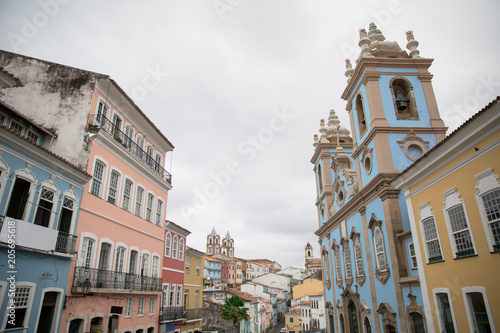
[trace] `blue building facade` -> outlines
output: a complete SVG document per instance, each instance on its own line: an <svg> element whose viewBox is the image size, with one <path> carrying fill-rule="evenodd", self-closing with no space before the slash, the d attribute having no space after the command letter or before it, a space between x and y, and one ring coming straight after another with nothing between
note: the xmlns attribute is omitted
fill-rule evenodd
<svg viewBox="0 0 500 333"><path fill-rule="evenodd" d="M0 272L0 330L12 332L59 332L59 321L65 303L66 291L71 260L74 256L76 238L75 233L83 187L90 177L87 173L72 165L49 150L53 141L57 140L56 135L47 129L34 123L20 112L0 102L0 260L3 266ZM6 75L5 70L0 75ZM6 78L13 80L12 76Z"/></svg>
<svg viewBox="0 0 500 333"><path fill-rule="evenodd" d="M315 232L319 239L322 252L328 332L427 332L425 318L409 220L403 195L389 184L397 175L445 137L446 128L439 115L431 83L432 76L428 71L433 59L421 58L412 32L407 32L409 54L401 49L396 42L386 41L381 31L372 22L369 31L360 30L360 54L354 70L348 59L346 73L349 82L342 95L350 118L352 133L341 125L335 112L331 111L327 122L320 121L320 136L315 136L315 151L311 161L314 166L318 196L316 201L319 219L319 229Z"/></svg>
<svg viewBox="0 0 500 333"><path fill-rule="evenodd" d="M221 283L222 273L222 261L218 259L214 258L210 256L205 256L205 272L204 276L205 284L208 288L212 287Z"/></svg>

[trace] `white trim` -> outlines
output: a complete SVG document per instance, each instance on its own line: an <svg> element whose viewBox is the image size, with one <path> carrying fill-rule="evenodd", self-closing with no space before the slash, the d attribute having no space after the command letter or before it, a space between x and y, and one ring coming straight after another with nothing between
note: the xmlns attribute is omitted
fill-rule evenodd
<svg viewBox="0 0 500 333"><path fill-rule="evenodd" d="M58 293L55 306L54 305L54 310L51 327L50 332L57 332L60 324L60 316L62 312L63 299L63 295L65 295L65 289L59 288L44 288L41 293L39 301L39 307L35 324L35 328L38 328L38 325L42 308L44 297L46 292L56 292Z"/></svg>
<svg viewBox="0 0 500 333"><path fill-rule="evenodd" d="M442 314L441 314L437 296L438 293L442 293L447 295L450 307L450 310L452 318L454 328L455 332L459 332L457 328L454 311L453 304L450 292L451 291L447 288L436 288L432 290L433 294L435 307L436 311L436 316L438 320L439 330L440 332L444 332L445 330L444 324L441 319L442 318Z"/></svg>
<svg viewBox="0 0 500 333"><path fill-rule="evenodd" d="M500 184L498 181L499 176L493 173L493 169L490 168L486 170L475 176L477 180L477 184L475 188L477 189L477 193L475 195L481 219L486 236L490 252L495 252L493 247L495 243L493 236L491 232L490 223L488 220L485 209L484 204L481 197L491 191L500 189Z"/></svg>
<svg viewBox="0 0 500 333"><path fill-rule="evenodd" d="M422 301L425 314L425 318L428 329L434 327L433 314L429 295L427 291L427 284L423 259L421 245L421 238L422 234L417 233L417 225L416 216L413 207L412 199L409 195L409 189L405 187L404 191L406 204L408 211L410 226L413 237L412 238L417 256L418 274L421 287Z"/></svg>
<svg viewBox="0 0 500 333"><path fill-rule="evenodd" d="M407 186L414 186L417 181L417 175L419 181L438 171L442 168L452 163L454 159L462 156L463 152L456 156L449 157L448 154L444 155L442 154L434 158L434 161L426 157L426 163L423 163L417 167L410 169L407 173L399 177L393 181L392 185L397 188L401 187L405 182ZM499 138L462 160L448 169L440 172L438 176L430 180L407 195L414 196L432 187L444 179L463 168L476 161L478 158L491 152L499 146L500 146L500 138ZM467 149L473 146L471 142L466 144ZM473 140L477 143L481 141ZM440 147L439 150L445 149Z"/></svg>
<svg viewBox="0 0 500 333"><path fill-rule="evenodd" d="M122 190L120 203L120 207L125 210L129 212L133 213L133 208L136 206L134 205L135 199L135 183L133 179L129 176L124 174L123 178L122 182L123 182L122 186ZM129 205L128 209L123 208L123 204L125 192L125 188L126 182L128 179L131 183L130 193L129 200Z"/></svg>
<svg viewBox="0 0 500 333"><path fill-rule="evenodd" d="M96 254L99 242L99 240L97 236L91 233L86 232L82 232L79 236L79 248L77 260L77 266L84 267L85 259L86 258L82 257L87 252L83 250L83 241L86 237L94 241L92 248L93 254L92 252L91 261L89 267L90 268L95 268L96 258Z"/></svg>
<svg viewBox="0 0 500 333"><path fill-rule="evenodd" d="M29 320L30 319L33 302L34 296L36 292L36 288L37 284L32 282L22 281L16 281L15 286L16 288L25 287L29 287L30 291L28 299L28 303L26 307L25 317L23 322L22 327L16 329L18 330L22 330L23 333L27 332ZM8 314L10 313L7 311L5 311L4 318L1 328L3 332L4 331L9 319Z"/></svg>
<svg viewBox="0 0 500 333"><path fill-rule="evenodd" d="M145 202L144 198L147 191L145 186L137 182L136 187L136 192L135 190L136 196L135 194L134 201L133 214L141 218L144 218L145 206ZM141 206L139 212L137 212L136 205L137 207L138 200L137 195L139 191L139 187L140 188L142 189L141 202L140 200Z"/></svg>
<svg viewBox="0 0 500 333"><path fill-rule="evenodd" d="M71 316L70 314L66 320L66 328L65 332L69 332L69 330L70 322L76 319L81 319L82 321L81 331L83 332L84 331L88 321L88 317L83 314L72 314Z"/></svg>
<svg viewBox="0 0 500 333"><path fill-rule="evenodd" d="M424 249L426 257L426 263L429 264L429 257L430 257L428 248L427 244L428 242L425 235L425 229L424 231L423 221L428 218L432 218L433 220L436 231L437 238L440 252L442 260L444 260L444 256L440 239L439 232L437 225L435 216L429 203L430 202L426 202L418 206L419 210L420 210L419 215L419 221L421 232L422 239L425 245ZM423 268L423 264L421 267L419 262L419 267Z"/></svg>
<svg viewBox="0 0 500 333"><path fill-rule="evenodd" d="M96 268L99 269L100 263L100 257L102 245L105 243L109 245L110 245L107 261L108 266L107 266L106 270L112 270L112 266L114 257L114 243L111 239L105 238L101 238L100 240L99 238L99 243L97 253L97 263Z"/></svg>
<svg viewBox="0 0 500 333"><path fill-rule="evenodd" d="M95 155L92 164L92 169L90 173L92 177L89 182L88 194L89 193L93 195L92 192L94 177L94 173L96 164L98 161L104 165L102 176L101 184L99 190L99 194L100 195L96 196L102 199L105 199L106 190L107 182L107 175L109 167L109 163L103 158L97 155Z"/></svg>
<svg viewBox="0 0 500 333"><path fill-rule="evenodd" d="M55 175L51 174L49 179L43 182L38 186L40 190L36 191L38 195L37 206L34 211L33 222L34 223L40 203L42 190L44 188L54 192L54 196L52 202L53 205L50 214L48 229L54 229L54 221L57 214L57 209L62 210L62 201L60 207L59 206L60 191L54 181L55 179Z"/></svg>
<svg viewBox="0 0 500 333"><path fill-rule="evenodd" d="M0 149L0 202L1 202L3 195L7 182L8 176L10 172L10 168L8 164L3 160L3 155L4 151Z"/></svg>
<svg viewBox="0 0 500 333"><path fill-rule="evenodd" d="M456 192L456 187L446 191L443 194L445 198L444 200L443 213L446 223L447 230L451 248L455 259L460 259L457 256L457 249L453 231L451 227L449 212L450 209L460 206L462 207L467 227L457 232L461 232L468 231L472 243L472 247L475 256L477 253L469 219L466 207L464 200L459 198L461 193Z"/></svg>
<svg viewBox="0 0 500 333"><path fill-rule="evenodd" d="M463 295L466 312L469 325L470 332L476 332L474 325L474 320L472 312L470 308L470 304L468 296L468 293L472 293L474 292L482 294L485 306L487 312L488 318L492 333L496 333L496 331L487 296L486 291L484 287L472 286L474 287L468 287L462 288L462 293Z"/></svg>
<svg viewBox="0 0 500 333"><path fill-rule="evenodd" d="M133 296L126 296L125 303L124 319L125 318L131 318L133 310ZM128 305L129 301L128 303L129 298L131 300L130 305L130 312L129 316L127 313Z"/></svg>
<svg viewBox="0 0 500 333"><path fill-rule="evenodd" d="M162 270L167 271L175 272L180 273L184 273L184 271L170 268L166 267L162 267Z"/></svg>
<svg viewBox="0 0 500 333"><path fill-rule="evenodd" d="M164 253L164 257L171 258L172 248L172 238L173 240L172 233L169 231L167 231L165 235ZM167 254L167 237L170 236L169 245L169 249Z"/></svg>
<svg viewBox="0 0 500 333"><path fill-rule="evenodd" d="M147 190L146 193L145 197L144 212L144 219L149 222L155 224L156 212L156 196L153 191ZM149 220L147 219L148 203L150 196L152 197L152 204L150 213Z"/></svg>
<svg viewBox="0 0 500 333"><path fill-rule="evenodd" d="M75 235L76 233L76 225L77 217L79 214L80 200L74 191L74 187L72 185L71 188L63 193L61 196L62 200L61 199L61 204L59 212L59 215L60 216L61 215L64 203L64 200L66 197L72 200L74 200L74 205L72 211L72 217L70 226L69 231L70 234ZM60 218L61 217L59 217L58 222L57 228L59 228Z"/></svg>
<svg viewBox="0 0 500 333"><path fill-rule="evenodd" d="M119 207L121 207L121 191L122 187L121 186L122 182L123 174L119 169L112 165L109 169L109 174L108 181L106 185L105 201L109 203L111 203L108 201L111 183L111 176L114 170L118 175L118 180L116 186L115 202L111 204L113 204Z"/></svg>

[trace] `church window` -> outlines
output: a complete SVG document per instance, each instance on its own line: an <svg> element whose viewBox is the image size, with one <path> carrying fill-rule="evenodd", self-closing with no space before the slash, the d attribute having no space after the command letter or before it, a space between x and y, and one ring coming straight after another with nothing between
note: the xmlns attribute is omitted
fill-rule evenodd
<svg viewBox="0 0 500 333"><path fill-rule="evenodd" d="M383 222L379 219L372 213L370 221L368 226L372 231L372 240L374 249L376 268L376 275L377 279L383 283L387 281L389 277L389 267L387 263L387 255L385 249L385 244L384 237L381 226Z"/></svg>
<svg viewBox="0 0 500 333"><path fill-rule="evenodd" d="M339 246L336 241L337 240L333 240L332 249L334 254L335 274L336 278L335 278L337 286L340 288L340 286L342 286L343 281L342 276L342 272L340 258Z"/></svg>
<svg viewBox="0 0 500 333"><path fill-rule="evenodd" d="M367 126L366 121L365 112L362 99L363 99L361 94L356 95L355 104L355 108L358 126L359 132L359 136L361 137L366 130Z"/></svg>
<svg viewBox="0 0 500 333"><path fill-rule="evenodd" d="M322 170L322 169L320 164L318 164L317 171L318 176L318 180L319 192L322 192L323 188Z"/></svg>
<svg viewBox="0 0 500 333"><path fill-rule="evenodd" d="M330 269L329 254L327 249L325 248L327 247L323 247L323 252L322 250L323 258L323 264L325 272L325 285L326 285L329 290L331 285L330 276ZM308 250L308 256L310 255Z"/></svg>

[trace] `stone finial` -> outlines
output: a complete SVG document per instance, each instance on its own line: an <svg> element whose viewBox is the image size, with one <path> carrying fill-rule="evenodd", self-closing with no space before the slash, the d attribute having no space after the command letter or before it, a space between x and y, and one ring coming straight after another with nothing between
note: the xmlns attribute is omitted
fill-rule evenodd
<svg viewBox="0 0 500 333"><path fill-rule="evenodd" d="M345 60L346 64L346 68L345 75L347 78L347 82L349 82L352 77L352 76L354 72L354 68L353 70L352 65L349 59L347 59Z"/></svg>
<svg viewBox="0 0 500 333"><path fill-rule="evenodd" d="M328 142L327 137L327 129L325 125L325 121L326 120L322 119L320 121L320 130L319 128L320 134L320 142Z"/></svg>
<svg viewBox="0 0 500 333"><path fill-rule="evenodd" d="M374 41L384 41L385 39L385 38L380 29L378 29L374 22L371 22L369 26L369 30L368 35L369 39L373 42Z"/></svg>
<svg viewBox="0 0 500 333"><path fill-rule="evenodd" d="M359 32L360 39L357 45L361 47L361 52L360 57L363 57L372 56L370 52L370 47L371 41L365 29L360 29Z"/></svg>
<svg viewBox="0 0 500 333"><path fill-rule="evenodd" d="M409 30L411 31L407 31L406 34L408 42L406 46L406 47L410 52L410 57L413 58L420 58L420 52L417 48L419 44L414 38L413 31Z"/></svg>
<svg viewBox="0 0 500 333"><path fill-rule="evenodd" d="M313 146L316 147L317 147L317 146L319 142L318 135L316 134L314 134L314 141Z"/></svg>

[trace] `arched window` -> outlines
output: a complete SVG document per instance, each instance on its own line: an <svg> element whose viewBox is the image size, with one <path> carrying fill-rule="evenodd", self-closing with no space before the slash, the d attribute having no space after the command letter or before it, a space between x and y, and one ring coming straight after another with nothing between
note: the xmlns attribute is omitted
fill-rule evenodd
<svg viewBox="0 0 500 333"><path fill-rule="evenodd" d="M130 211L130 199L131 201L133 183L130 179L126 179L124 189L123 191L122 208L128 211Z"/></svg>
<svg viewBox="0 0 500 333"><path fill-rule="evenodd" d="M320 193L323 189L323 184L322 173L322 169L320 164L318 164L317 171L318 177L318 181L319 191Z"/></svg>
<svg viewBox="0 0 500 333"><path fill-rule="evenodd" d="M335 276L336 283L339 288L341 287L343 282L341 264L340 258L339 245L337 244L335 238L332 245L332 249L334 253L335 273L336 278Z"/></svg>
<svg viewBox="0 0 500 333"><path fill-rule="evenodd" d="M350 301L348 306L349 318L349 324L351 328L351 332L356 333L360 332L359 331L358 322L357 310L353 302L351 301Z"/></svg>
<svg viewBox="0 0 500 333"><path fill-rule="evenodd" d="M367 333L371 333L372 332L371 330L371 326L370 322L368 318L365 318L364 323L365 332Z"/></svg>
<svg viewBox="0 0 500 333"><path fill-rule="evenodd" d="M365 113L364 107L362 98L363 99L361 94L356 95L355 104L355 108L357 120L357 122L359 130L359 136L361 137L366 130L367 128Z"/></svg>
<svg viewBox="0 0 500 333"><path fill-rule="evenodd" d="M396 116L397 120L418 120L419 118L413 93L413 88L409 81L402 77L396 77L391 80L390 86L392 93Z"/></svg>
<svg viewBox="0 0 500 333"><path fill-rule="evenodd" d="M45 227L49 227L54 218L53 209L54 204L57 200L59 190L52 179L43 183L39 195L39 199L35 217L34 224L40 225Z"/></svg>
<svg viewBox="0 0 500 333"><path fill-rule="evenodd" d="M107 201L113 204L116 204L118 193L118 185L120 181L120 174L115 170L114 169L111 173L109 182L108 197Z"/></svg>
<svg viewBox="0 0 500 333"><path fill-rule="evenodd" d="M331 284L330 275L330 263L328 251L325 246L324 248L323 246L323 252L322 250L323 258L323 265L325 272L324 271L325 279L325 284L328 290L329 289L330 289Z"/></svg>
<svg viewBox="0 0 500 333"><path fill-rule="evenodd" d="M351 254L348 240L344 240L342 245L343 245L344 264L345 268L345 276L346 280L348 279L352 279L352 273L351 258Z"/></svg>
<svg viewBox="0 0 500 333"><path fill-rule="evenodd" d="M385 284L385 283L389 278L390 274L389 267L387 263L387 258L385 248L385 244L384 237L381 226L383 222L380 220L372 213L370 221L368 226L372 231L372 238L375 256L376 268L375 274L377 279Z"/></svg>
<svg viewBox="0 0 500 333"><path fill-rule="evenodd" d="M105 170L105 165L101 161L97 160L94 165L93 176L90 192L94 195L100 197L102 196Z"/></svg>
<svg viewBox="0 0 500 333"><path fill-rule="evenodd" d="M145 219L150 222L152 222L152 217L154 202L154 194L150 193L148 193L147 197L146 210L146 214Z"/></svg>
<svg viewBox="0 0 500 333"><path fill-rule="evenodd" d="M135 207L135 215L142 217L142 208L143 202L144 190L142 187L138 186L137 189Z"/></svg>
<svg viewBox="0 0 500 333"><path fill-rule="evenodd" d="M178 243L178 239L177 235L174 235L173 239L172 248L172 257L173 259L177 259Z"/></svg>
<svg viewBox="0 0 500 333"><path fill-rule="evenodd" d="M387 264L385 258L385 252L383 236L379 227L376 227L374 231L375 248L376 252L376 256L377 266L380 271L385 271L387 268Z"/></svg>
<svg viewBox="0 0 500 333"><path fill-rule="evenodd" d="M165 241L165 255L166 257L170 257L171 255L171 242L172 238L170 232L167 232L166 238Z"/></svg>

